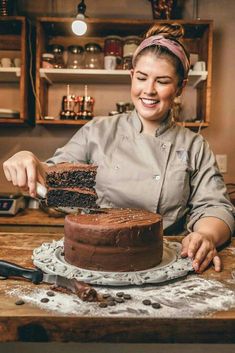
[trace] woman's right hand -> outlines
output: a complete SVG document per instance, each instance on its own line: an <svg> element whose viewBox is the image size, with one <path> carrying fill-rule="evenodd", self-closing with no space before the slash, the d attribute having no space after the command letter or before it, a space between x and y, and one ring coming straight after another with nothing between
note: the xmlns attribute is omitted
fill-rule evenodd
<svg viewBox="0 0 235 353"><path fill-rule="evenodd" d="M36 183L37 181L45 185L44 179L44 175L45 171L43 165L34 154L29 151L20 151L7 160L3 164L3 169L7 180L12 182L14 186L18 186L24 190L29 192L30 196L35 197L36 195Z"/></svg>

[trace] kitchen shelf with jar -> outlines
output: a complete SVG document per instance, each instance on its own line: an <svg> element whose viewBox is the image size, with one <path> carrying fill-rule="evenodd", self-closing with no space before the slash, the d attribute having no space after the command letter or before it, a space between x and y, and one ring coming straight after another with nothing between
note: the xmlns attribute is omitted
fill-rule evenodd
<svg viewBox="0 0 235 353"><path fill-rule="evenodd" d="M111 84L120 83L130 83L130 74L129 70L121 70L90 69L56 69L52 68L46 69L40 68L40 77L45 79L49 84L58 83L62 83L66 82L71 83L71 82L90 83L113 83ZM202 81L206 80L208 75L207 71L196 71L190 70L187 84L192 86L196 88L198 84Z"/></svg>
<svg viewBox="0 0 235 353"><path fill-rule="evenodd" d="M11 124L18 125L23 124L29 119L29 112L28 95L29 87L28 58L29 54L27 45L28 41L27 37L28 33L28 24L26 18L21 16L0 16L0 98L0 124Z"/></svg>
<svg viewBox="0 0 235 353"><path fill-rule="evenodd" d="M70 84L74 87L81 87L88 84L92 91L95 85L100 90L104 90L104 95L107 95L107 86L109 86L109 95L119 84L120 90L129 94L130 76L129 70L117 69L113 70L77 68L76 69L64 67L63 68L43 67L41 62L42 54L46 52L48 47L52 46L61 45L65 48L76 45L84 47L89 43L97 43L101 48L105 48L105 39L110 36L117 36L124 39L130 36L137 36L142 37L154 21L144 20L112 19L95 19L87 18L88 29L87 34L81 37L74 36L71 30L72 18L48 18L44 17L37 20L37 41L36 64L36 90L39 101L36 111L36 124L74 125L86 123L86 120L58 120L55 115L50 113L54 109L55 101L54 95L60 93L60 88ZM185 117L185 121L178 121L179 124L192 128L200 126L203 127L209 126L210 116L211 83L212 65L212 21L208 20L195 20L189 21L177 20L185 28L185 35L184 42L190 53L192 53L197 56L199 61L205 62L206 70L190 70L188 84L189 89L195 90L193 97L195 107L193 117ZM107 115L109 110L102 101L97 100L95 95L95 115ZM113 106L118 99L114 90L112 101ZM58 106L57 110L59 113L60 108L61 96L58 96ZM55 119L44 119L48 116L55 116ZM157 22L176 22L174 21L158 20ZM109 97L105 103L111 104ZM189 104L192 104L192 100L188 99ZM96 110L102 113L96 114Z"/></svg>

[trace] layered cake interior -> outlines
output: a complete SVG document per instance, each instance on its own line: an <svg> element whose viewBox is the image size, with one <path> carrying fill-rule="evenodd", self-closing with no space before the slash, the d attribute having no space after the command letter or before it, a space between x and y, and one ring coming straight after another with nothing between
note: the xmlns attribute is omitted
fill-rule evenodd
<svg viewBox="0 0 235 353"><path fill-rule="evenodd" d="M48 167L46 174L46 185L48 190L47 195L47 205L50 207L70 207L91 208L95 208L98 206L96 205L97 195L95 189L95 179L97 171L97 166L85 164L62 163L52 166Z"/></svg>
<svg viewBox="0 0 235 353"><path fill-rule="evenodd" d="M116 272L144 270L155 266L161 262L163 250L163 242L162 219L160 215L140 209L131 209L102 209L102 212L90 214L67 215L65 219L64 232L64 249L65 259L67 262L80 268L102 271L111 271Z"/></svg>

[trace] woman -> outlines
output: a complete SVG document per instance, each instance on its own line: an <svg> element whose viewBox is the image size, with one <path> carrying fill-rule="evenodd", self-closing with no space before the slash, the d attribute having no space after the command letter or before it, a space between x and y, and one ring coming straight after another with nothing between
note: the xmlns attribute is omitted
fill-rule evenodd
<svg viewBox="0 0 235 353"><path fill-rule="evenodd" d="M189 56L178 40L183 36L183 28L178 25L155 25L148 32L145 39L136 50L133 60L131 94L135 109L132 113L94 119L79 130L63 148L59 148L47 164L66 162L78 162L93 163L99 166L96 183L99 204L103 207L137 207L160 213L163 217L165 233L174 231L174 226L179 227L187 215L187 228L189 233L182 241L182 256L192 257L194 270L202 273L212 261L216 271L221 271L221 262L216 249L229 239L234 229L233 209L226 195L225 185L216 165L214 156L203 138L187 129L175 125L171 117L171 111L174 98L180 95L186 83L189 69ZM15 185L28 189L31 196L35 196L36 181L43 183L45 166L31 152L23 151L16 154L4 163L4 171L7 179Z"/></svg>

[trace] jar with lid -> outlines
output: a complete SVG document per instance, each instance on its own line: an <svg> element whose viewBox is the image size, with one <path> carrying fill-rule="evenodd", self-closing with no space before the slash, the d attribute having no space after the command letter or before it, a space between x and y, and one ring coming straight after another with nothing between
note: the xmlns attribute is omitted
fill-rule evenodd
<svg viewBox="0 0 235 353"><path fill-rule="evenodd" d="M72 45L68 47L68 56L67 67L70 68L75 69L79 69L83 68L84 64L84 50L82 46L76 45Z"/></svg>
<svg viewBox="0 0 235 353"><path fill-rule="evenodd" d="M50 53L43 53L42 56L42 68L53 68L54 66L54 54Z"/></svg>
<svg viewBox="0 0 235 353"><path fill-rule="evenodd" d="M90 69L103 69L103 56L102 49L100 45L96 43L87 43L85 46L85 68Z"/></svg>
<svg viewBox="0 0 235 353"><path fill-rule="evenodd" d="M131 69L132 67L132 58L135 51L140 43L141 40L140 37L136 36L127 36L129 37L125 37L123 51L123 69Z"/></svg>
<svg viewBox="0 0 235 353"><path fill-rule="evenodd" d="M61 45L51 45L49 48L51 53L54 54L54 68L64 68L65 66L63 55L64 51L64 47Z"/></svg>
<svg viewBox="0 0 235 353"><path fill-rule="evenodd" d="M123 43L122 38L118 36L112 35L113 36L108 36L105 38L104 45L104 55L107 56L114 56L116 57L117 69L120 68L122 62L123 52Z"/></svg>

